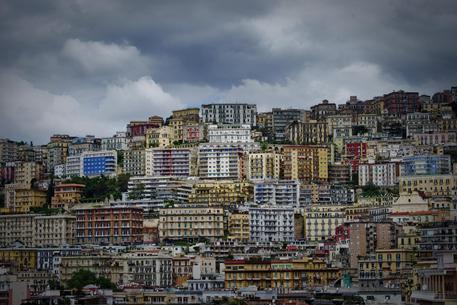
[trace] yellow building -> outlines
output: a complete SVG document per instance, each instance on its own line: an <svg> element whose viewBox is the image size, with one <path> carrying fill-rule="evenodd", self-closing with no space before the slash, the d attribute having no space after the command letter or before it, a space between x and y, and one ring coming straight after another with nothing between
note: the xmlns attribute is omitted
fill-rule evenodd
<svg viewBox="0 0 457 305"><path fill-rule="evenodd" d="M172 117L170 120L170 126L173 130L174 138L175 141L183 141L183 126L192 123L199 123L199 116L200 108L188 108L186 109L176 110L172 112Z"/></svg>
<svg viewBox="0 0 457 305"><path fill-rule="evenodd" d="M0 263L5 264L11 265L19 270L30 269L36 269L37 265L37 250L30 248L0 248Z"/></svg>
<svg viewBox="0 0 457 305"><path fill-rule="evenodd" d="M211 240L224 237L224 209L219 207L197 206L186 205L173 208L168 208L160 209L159 214L159 232L160 240L196 240L202 237Z"/></svg>
<svg viewBox="0 0 457 305"><path fill-rule="evenodd" d="M5 188L5 208L0 209L0 212L5 213L25 213L29 212L31 208L36 207L43 207L46 202L46 192L44 191L33 189L23 188L16 188L16 186L11 187L10 188L8 184Z"/></svg>
<svg viewBox="0 0 457 305"><path fill-rule="evenodd" d="M311 145L287 145L283 147L284 169L284 179L307 181L323 182L328 180L328 161L329 150L327 146Z"/></svg>
<svg viewBox="0 0 457 305"><path fill-rule="evenodd" d="M229 239L242 241L243 242L248 242L250 238L250 228L249 213L233 213L229 216L228 223Z"/></svg>
<svg viewBox="0 0 457 305"><path fill-rule="evenodd" d="M407 176L403 176L399 177L399 183L400 193L411 193L414 191L420 191L424 192L427 196L451 196L455 194L457 190L457 175L448 174L450 175L425 175Z"/></svg>
<svg viewBox="0 0 457 305"><path fill-rule="evenodd" d="M386 286L400 288L402 282L412 277L413 266L416 260L416 255L414 250L402 249L389 249L385 250L376 250L375 254L359 257L359 287L372 288L384 287Z"/></svg>
<svg viewBox="0 0 457 305"><path fill-rule="evenodd" d="M251 180L256 179L279 179L280 177L282 161L282 155L274 152L253 152L248 154L247 171L247 178Z"/></svg>
<svg viewBox="0 0 457 305"><path fill-rule="evenodd" d="M189 195L189 204L197 204L220 205L229 206L238 203L244 203L253 199L253 185L249 182L242 182L227 180L222 181L204 181L193 184L191 192Z"/></svg>
<svg viewBox="0 0 457 305"><path fill-rule="evenodd" d="M253 259L245 260L225 260L225 288L230 289L238 289L254 285L260 290L274 288L286 290L299 289L303 289L306 287L310 287L330 285L340 277L340 270L336 268L331 268L322 260L305 257L301 259L287 260Z"/></svg>

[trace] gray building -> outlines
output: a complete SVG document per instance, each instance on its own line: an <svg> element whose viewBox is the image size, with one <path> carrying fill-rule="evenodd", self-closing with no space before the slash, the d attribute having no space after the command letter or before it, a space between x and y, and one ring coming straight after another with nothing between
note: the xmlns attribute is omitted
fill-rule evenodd
<svg viewBox="0 0 457 305"><path fill-rule="evenodd" d="M272 108L273 133L275 141L279 141L281 142L285 140L285 136L286 126L295 121L303 122L305 115L305 110L299 109L288 109Z"/></svg>
<svg viewBox="0 0 457 305"><path fill-rule="evenodd" d="M257 108L255 104L229 103L222 103L220 104L203 104L201 107L201 115L203 123L222 124L234 124L241 125L246 124L252 126L256 126L256 122Z"/></svg>

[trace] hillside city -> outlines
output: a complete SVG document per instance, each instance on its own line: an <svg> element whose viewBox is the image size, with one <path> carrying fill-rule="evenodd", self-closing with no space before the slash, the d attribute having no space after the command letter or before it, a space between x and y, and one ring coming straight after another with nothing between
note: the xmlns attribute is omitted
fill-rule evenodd
<svg viewBox="0 0 457 305"><path fill-rule="evenodd" d="M18 139L0 139L0 305L41 305L232 304L457 304L457 86L430 95L399 90L363 100L351 95L347 102L339 105L327 100L315 103L310 109L288 108L286 104L267 112L259 112L256 104L220 101L193 108L177 109L161 118L151 109L144 109L145 117L126 122L126 128L106 137L61 134L57 129L45 144L27 143Z"/></svg>

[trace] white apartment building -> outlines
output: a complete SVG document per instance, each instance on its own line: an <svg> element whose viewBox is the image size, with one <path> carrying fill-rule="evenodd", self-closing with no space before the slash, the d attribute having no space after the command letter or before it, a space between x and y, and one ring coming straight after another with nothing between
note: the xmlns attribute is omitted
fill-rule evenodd
<svg viewBox="0 0 457 305"><path fill-rule="evenodd" d="M81 172L81 157L79 156L68 156L66 161L65 168L65 173L66 177L79 176L80 176Z"/></svg>
<svg viewBox="0 0 457 305"><path fill-rule="evenodd" d="M390 162L385 163L360 164L358 177L360 186L364 186L371 183L377 186L381 186L386 187L393 186L397 185L398 181L399 171L399 167L398 163Z"/></svg>
<svg viewBox="0 0 457 305"><path fill-rule="evenodd" d="M248 143L253 142L251 135L251 125L208 125L208 139L210 143Z"/></svg>
<svg viewBox="0 0 457 305"><path fill-rule="evenodd" d="M250 239L254 242L269 242L271 241L282 242L294 241L294 209L291 207L265 206L263 207L250 207L249 210L250 232Z"/></svg>
<svg viewBox="0 0 457 305"><path fill-rule="evenodd" d="M198 163L199 177L203 179L240 179L243 174L243 150L240 146L225 144L200 144L198 151Z"/></svg>
<svg viewBox="0 0 457 305"><path fill-rule="evenodd" d="M268 181L256 182L254 186L254 200L256 204L268 204L280 206L286 206L299 207L300 187L300 182L293 180L280 180L278 181Z"/></svg>
<svg viewBox="0 0 457 305"><path fill-rule="evenodd" d="M118 131L116 134L111 137L103 138L101 140L101 150L126 150L128 149L129 139L127 136L126 132L122 132Z"/></svg>

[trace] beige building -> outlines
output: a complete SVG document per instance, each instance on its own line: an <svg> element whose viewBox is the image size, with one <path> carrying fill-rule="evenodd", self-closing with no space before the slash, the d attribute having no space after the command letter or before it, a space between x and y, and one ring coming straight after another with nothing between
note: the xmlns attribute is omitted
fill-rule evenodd
<svg viewBox="0 0 457 305"><path fill-rule="evenodd" d="M318 181L322 182L328 180L328 161L329 150L326 146L310 145L287 145L283 147L284 163L284 179L307 181Z"/></svg>
<svg viewBox="0 0 457 305"><path fill-rule="evenodd" d="M411 193L414 191L420 191L424 192L427 196L451 196L456 194L457 188L457 175L448 174L450 175L431 175L403 176L399 177L399 183L400 193Z"/></svg>
<svg viewBox="0 0 457 305"><path fill-rule="evenodd" d="M124 173L127 173L133 176L140 176L145 175L146 167L146 154L145 149L130 149L124 151L123 170Z"/></svg>
<svg viewBox="0 0 457 305"><path fill-rule="evenodd" d="M5 247L10 246L17 241L23 244L27 247L34 247L34 222L33 220L36 214L11 214L9 215L0 215L0 247Z"/></svg>
<svg viewBox="0 0 457 305"><path fill-rule="evenodd" d="M315 242L326 240L332 236L334 236L336 227L344 223L345 219L345 206L331 206L327 205L323 206L319 206L315 205L317 206L312 206L306 209L304 215L305 231L305 235L306 239L310 241Z"/></svg>
<svg viewBox="0 0 457 305"><path fill-rule="evenodd" d="M282 155L274 152L254 152L248 153L247 168L247 178L251 180L260 179L264 180L267 179L280 179Z"/></svg>
<svg viewBox="0 0 457 305"><path fill-rule="evenodd" d="M188 109L174 110L172 113L172 117L170 120L170 125L173 130L175 137L174 137L176 141L183 141L183 126L189 124L194 123L198 123L200 119L199 116L199 112L200 112L199 108L186 108Z"/></svg>
<svg viewBox="0 0 457 305"><path fill-rule="evenodd" d="M249 213L244 213L238 212L230 214L228 219L228 223L229 239L236 240L244 242L248 242L250 239L250 226Z"/></svg>
<svg viewBox="0 0 457 305"><path fill-rule="evenodd" d="M75 243L75 221L76 217L69 215L52 215L28 214L14 214L10 215L0 215L0 246L3 247L9 246L18 241L28 247L58 247L66 245L70 245Z"/></svg>
<svg viewBox="0 0 457 305"><path fill-rule="evenodd" d="M32 182L40 180L43 176L44 172L44 169L41 163L31 162L22 162L15 165L15 170L14 181L18 188L32 188Z"/></svg>
<svg viewBox="0 0 457 305"><path fill-rule="evenodd" d="M76 240L75 225L76 227L76 217L71 215L51 215L49 216L42 215L34 217L34 227L33 238L35 247L56 247L75 244Z"/></svg>
<svg viewBox="0 0 457 305"><path fill-rule="evenodd" d="M69 256L64 256L61 258L60 271L60 279L63 283L69 280L72 276L72 274L82 269L91 271L98 276L103 276L109 279L116 284L123 284L127 283L123 281L125 272L125 266L124 262L127 258L118 256L99 254L101 255L91 255Z"/></svg>
<svg viewBox="0 0 457 305"><path fill-rule="evenodd" d="M224 236L224 215L223 208L219 207L197 206L192 206L189 205L176 207L160 209L159 214L159 232L160 240L195 240L202 238L213 240Z"/></svg>
<svg viewBox="0 0 457 305"><path fill-rule="evenodd" d="M249 182L242 182L230 180L226 180L222 181L201 181L193 184L188 199L189 204L219 205L229 206L232 205L252 201L253 197L253 184Z"/></svg>

